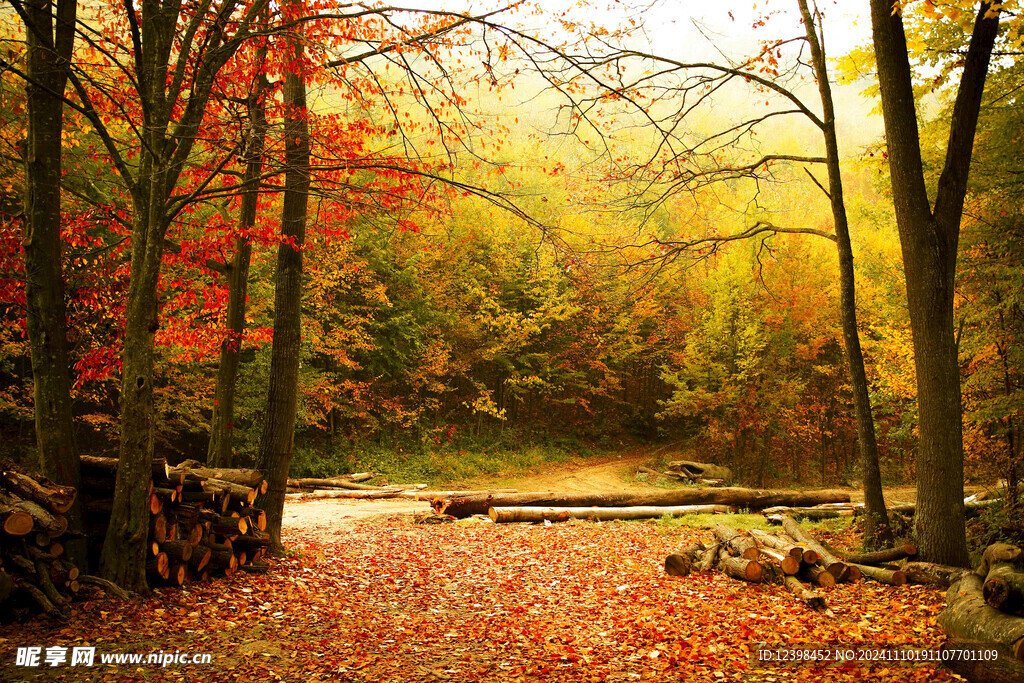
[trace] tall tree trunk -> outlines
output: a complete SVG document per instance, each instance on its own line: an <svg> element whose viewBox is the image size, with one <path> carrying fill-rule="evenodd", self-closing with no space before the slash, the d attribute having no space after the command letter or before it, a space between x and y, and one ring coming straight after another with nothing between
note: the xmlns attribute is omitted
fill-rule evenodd
<svg viewBox="0 0 1024 683"><path fill-rule="evenodd" d="M35 431L41 471L59 484L79 487L80 469L75 441L71 398L64 281L62 268L61 216L63 97L67 80L67 70L73 50L77 0L29 0L25 6L28 81L26 85L27 121L25 224L23 244L25 255L27 323L34 388ZM82 503L78 499L67 515L70 530L82 531ZM78 564L85 561L85 541L72 541L65 545L68 553Z"/></svg>
<svg viewBox="0 0 1024 683"><path fill-rule="evenodd" d="M153 392L155 334L158 326L158 281L167 225L163 216L165 175L154 171L152 162L144 157L141 176L145 178L144 201L136 204L132 238L131 269L122 357L122 371L119 462L112 512L100 559L100 570L103 577L130 591L146 591L147 536L150 518L148 496L154 447L155 418ZM155 149L159 149L155 136L148 136Z"/></svg>
<svg viewBox="0 0 1024 683"><path fill-rule="evenodd" d="M308 203L310 157L302 42L294 33L289 33L290 60L286 62L283 87L285 152L286 170L281 225L282 243L278 248L272 352L266 416L258 453L258 467L266 472L269 487L260 502L267 515L267 530L272 538L271 552L281 553L284 549L280 536L286 485L293 448L296 417L301 336L302 258ZM286 11L300 12L295 0L290 0L285 6Z"/></svg>
<svg viewBox="0 0 1024 683"><path fill-rule="evenodd" d="M982 1L974 27L952 116L944 169L939 179L933 213L924 179L910 64L901 15L892 11L892 0L871 0L873 36L885 126L894 205L903 257L917 378L920 435L917 466L918 501L915 525L922 560L957 566L967 566L968 556L964 523L962 418L958 353L954 334L953 301L958 240L974 138L987 70L998 27L998 12L989 17L990 3Z"/></svg>
<svg viewBox="0 0 1024 683"><path fill-rule="evenodd" d="M808 8L807 0L798 0L805 27L823 109L822 128L826 151L826 158L829 180L829 196L833 215L840 272L840 298L844 343L847 357L857 422L861 472L865 497L865 522L864 545L869 548L891 545L893 537L889 524L882 490L877 442L857 320L854 260L845 205L835 122L835 113L824 51L815 29L816 24Z"/></svg>
<svg viewBox="0 0 1024 683"><path fill-rule="evenodd" d="M234 466L233 441L234 400L241 342L244 331L248 278L251 256L251 244L248 235L256 221L267 124L263 97L267 87L266 77L261 73L256 76L256 87L247 105L250 122L249 137L245 152L247 161L239 220L240 235L236 240L236 251L228 270L228 301L226 315L228 333L221 346L214 400L208 461L212 467L229 468ZM263 63L266 52L265 46L258 58Z"/></svg>

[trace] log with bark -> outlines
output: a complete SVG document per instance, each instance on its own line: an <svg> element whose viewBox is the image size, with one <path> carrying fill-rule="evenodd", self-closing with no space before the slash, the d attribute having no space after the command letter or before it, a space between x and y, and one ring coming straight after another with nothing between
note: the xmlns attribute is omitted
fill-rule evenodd
<svg viewBox="0 0 1024 683"><path fill-rule="evenodd" d="M1024 574L1020 568L1009 562L1000 562L991 566L983 583L983 593L985 600L988 604L1004 613L1018 615L1024 614Z"/></svg>
<svg viewBox="0 0 1024 683"><path fill-rule="evenodd" d="M938 622L951 639L971 641L991 645L1008 653L1018 660L1024 660L1024 618L1004 614L986 603L983 594L983 579L975 574L969 573L950 587L947 593L947 607L938 615Z"/></svg>
<svg viewBox="0 0 1024 683"><path fill-rule="evenodd" d="M820 558L817 552L795 543L792 539L784 539L758 529L751 529L750 533L761 546L778 549L792 556L801 562L812 565L817 563Z"/></svg>
<svg viewBox="0 0 1024 683"><path fill-rule="evenodd" d="M872 565L874 566L898 561L906 558L915 556L917 552L916 546L910 543L905 543L901 545L893 548L870 552L849 554L846 555L846 561L856 564L863 565Z"/></svg>
<svg viewBox="0 0 1024 683"><path fill-rule="evenodd" d="M717 465L684 460L668 462L666 474L677 474L694 481L701 479L706 480L721 480L726 483L732 482L732 471L727 467Z"/></svg>
<svg viewBox="0 0 1024 683"><path fill-rule="evenodd" d="M488 509L488 514L495 523L562 521L570 519L580 519L600 521L648 519L666 517L676 517L692 514L727 513L731 510L728 506L714 505L694 505L692 506L665 506L603 507L496 507Z"/></svg>
<svg viewBox="0 0 1024 683"><path fill-rule="evenodd" d="M928 585L947 588L962 578L969 570L962 568L927 562L917 561L904 563L902 570L906 576L909 583Z"/></svg>
<svg viewBox="0 0 1024 683"><path fill-rule="evenodd" d="M825 567L838 581L850 577L850 570L846 563L842 562L820 544L796 522L789 517L783 516L782 525L787 534L797 542L817 553Z"/></svg>
<svg viewBox="0 0 1024 683"><path fill-rule="evenodd" d="M747 560L757 560L759 552L756 543L752 537L740 531L728 526L722 524L718 524L713 527L713 532L717 540L736 554Z"/></svg>
<svg viewBox="0 0 1024 683"><path fill-rule="evenodd" d="M734 557L730 556L724 547L719 552L718 568L727 575L738 579L754 583L761 582L764 571L762 565L756 560L748 560L741 557Z"/></svg>
<svg viewBox="0 0 1024 683"><path fill-rule="evenodd" d="M907 578L903 571L886 569L867 565L863 565L851 564L850 566L858 569L863 575L881 583L894 586L900 586L907 583Z"/></svg>
<svg viewBox="0 0 1024 683"><path fill-rule="evenodd" d="M504 494L490 493L450 497L438 497L432 503L436 510L460 518L486 513L492 507L603 507L670 506L715 504L759 510L776 505L813 505L825 502L849 502L849 493L845 491L826 490L812 491L775 491L731 487L717 488L694 488L648 492L623 492L567 494L554 492Z"/></svg>
<svg viewBox="0 0 1024 683"><path fill-rule="evenodd" d="M1024 680L1024 664L1003 648L995 648L990 644L951 639L939 646L943 665L955 673L973 683L1019 683ZM993 649L997 655L993 658Z"/></svg>
<svg viewBox="0 0 1024 683"><path fill-rule="evenodd" d="M812 609L817 610L824 610L828 608L827 603L822 596L812 589L806 586L798 579L794 576L786 576L784 580L784 585L789 592Z"/></svg>
<svg viewBox="0 0 1024 683"><path fill-rule="evenodd" d="M691 573L694 566L699 560L701 554L705 549L703 544L699 542L695 542L685 547L677 552L667 556L665 560L665 569L667 574L671 576L685 576Z"/></svg>

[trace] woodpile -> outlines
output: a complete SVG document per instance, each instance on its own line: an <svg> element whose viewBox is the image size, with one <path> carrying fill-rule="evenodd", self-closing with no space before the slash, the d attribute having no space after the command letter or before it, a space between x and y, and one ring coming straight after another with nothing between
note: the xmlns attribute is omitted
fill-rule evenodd
<svg viewBox="0 0 1024 683"><path fill-rule="evenodd" d="M997 542L985 550L980 566L973 572L964 572L950 587L947 593L947 607L939 614L938 621L952 642L965 642L998 653L997 657L967 663L959 662L946 662L954 671L972 681L1024 681L1024 553L1019 547Z"/></svg>
<svg viewBox="0 0 1024 683"><path fill-rule="evenodd" d="M685 575L693 571L709 571L715 569L733 578L754 583L773 583L782 585L797 599L816 610L828 609L824 597L815 591L815 587L829 588L840 583L857 581L864 578L895 586L904 585L908 580L903 571L893 566L873 566L889 562L890 558L915 556L916 548L910 544L903 544L896 548L878 552L852 555L845 559L839 557L821 544L794 520L784 516L781 520L782 529L772 533L755 529L743 532L721 523L711 528L716 542L708 548L695 543L665 559L666 571L672 575Z"/></svg>
<svg viewBox="0 0 1024 683"><path fill-rule="evenodd" d="M65 542L75 536L68 533L68 521L65 516L76 499L77 492L73 487L61 486L40 475L29 472L10 460L0 460L0 608L0 612L18 618L38 610L54 618L66 618L70 610L70 602L84 585L96 585L127 599L125 593L109 582L86 574L65 556Z"/></svg>
<svg viewBox="0 0 1024 683"><path fill-rule="evenodd" d="M149 499L150 518L148 542L150 557L146 567L152 585L181 585L188 582L203 581L218 575L229 576L239 571L261 571L259 562L270 546L270 538L266 531L266 514L253 505L257 495L266 491L267 483L259 471L250 469L211 469L193 459L170 467L162 457L153 460ZM118 468L118 459L83 455L81 459L85 528L93 555L91 561L96 564L107 530Z"/></svg>

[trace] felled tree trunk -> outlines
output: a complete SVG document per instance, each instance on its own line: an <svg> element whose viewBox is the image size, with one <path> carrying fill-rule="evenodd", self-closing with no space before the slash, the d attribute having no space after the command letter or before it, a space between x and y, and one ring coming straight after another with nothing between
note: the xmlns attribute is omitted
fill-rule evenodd
<svg viewBox="0 0 1024 683"><path fill-rule="evenodd" d="M750 537L734 528L719 524L713 528L716 539L742 557L747 560L756 560L759 554L756 542Z"/></svg>
<svg viewBox="0 0 1024 683"><path fill-rule="evenodd" d="M926 585L932 585L947 588L960 579L970 571L962 568L926 562L907 562L902 569L910 583Z"/></svg>
<svg viewBox="0 0 1024 683"><path fill-rule="evenodd" d="M788 517L783 517L783 528L793 539L817 553L827 569L837 580L841 580L844 574L849 574L846 564L830 553L812 537L797 523Z"/></svg>
<svg viewBox="0 0 1024 683"><path fill-rule="evenodd" d="M693 567L704 548L703 544L698 541L687 546L675 553L667 556L665 560L665 569L667 574L671 576L686 576L691 572Z"/></svg>
<svg viewBox="0 0 1024 683"><path fill-rule="evenodd" d="M952 639L940 646L944 666L966 679L975 683L1018 683L1024 679L1024 664L1003 649L996 648L998 656L994 659L990 659L993 647L989 644Z"/></svg>
<svg viewBox="0 0 1024 683"><path fill-rule="evenodd" d="M824 598L815 591L805 586L794 576L786 576L784 580L784 585L792 594L811 608L815 610L822 610L827 609L827 604Z"/></svg>
<svg viewBox="0 0 1024 683"><path fill-rule="evenodd" d="M871 552L847 555L846 560L852 563L862 565L878 565L896 561L916 555L917 549L913 544L907 543L898 547Z"/></svg>
<svg viewBox="0 0 1024 683"><path fill-rule="evenodd" d="M989 571L983 585L983 594L986 602L991 606L1005 613L1020 615L1024 610L1024 573L1020 572L1012 563L996 563Z"/></svg>
<svg viewBox="0 0 1024 683"><path fill-rule="evenodd" d="M1018 660L1024 659L1024 619L1004 614L986 603L983 594L983 579L975 574L969 573L950 587L947 593L947 607L938 615L938 622L950 638L991 644L1005 648Z"/></svg>
<svg viewBox="0 0 1024 683"><path fill-rule="evenodd" d="M597 507L494 507L487 511L492 520L497 523L557 521L565 521L569 519L587 519L599 521L651 519L665 516L676 517L689 514L708 513L727 513L731 510L728 506L714 505L695 505L691 506L646 506L603 508Z"/></svg>
<svg viewBox="0 0 1024 683"><path fill-rule="evenodd" d="M731 487L717 488L694 488L639 493L629 492L569 494L549 492L506 494L485 494L460 496L449 499L439 498L432 501L435 509L444 507L444 513L460 518L486 513L490 507L543 506L570 507L592 507L667 506L707 504L724 505L758 510L775 505L814 505L827 502L849 502L849 492L832 490L806 491L773 491Z"/></svg>
<svg viewBox="0 0 1024 683"><path fill-rule="evenodd" d="M907 581L906 575L900 570L891 570L865 565L851 565L856 567L863 575L884 584L896 586L904 585Z"/></svg>

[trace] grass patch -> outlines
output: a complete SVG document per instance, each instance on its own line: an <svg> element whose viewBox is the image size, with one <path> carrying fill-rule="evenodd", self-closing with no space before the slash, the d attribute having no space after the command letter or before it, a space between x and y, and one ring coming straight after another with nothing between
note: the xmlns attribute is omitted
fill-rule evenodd
<svg viewBox="0 0 1024 683"><path fill-rule="evenodd" d="M566 463L575 458L593 456L595 451L575 444L528 444L512 446L498 442L487 444L446 445L439 448L392 448L362 444L358 446L326 452L309 449L298 451L291 469L291 477L326 477L358 471L372 471L389 483L424 483L434 486L448 486L482 477L511 478L545 466Z"/></svg>
<svg viewBox="0 0 1024 683"><path fill-rule="evenodd" d="M753 513L741 512L732 514L721 514L709 513L691 514L680 517L663 517L657 520L658 524L669 529L678 527L701 528L707 529L719 524L740 530L760 529L772 533L782 527L770 525L764 515ZM814 521L804 521L800 523L803 528L812 533L819 531L823 531L836 533L845 530L852 523L853 517L841 517L837 518Z"/></svg>

